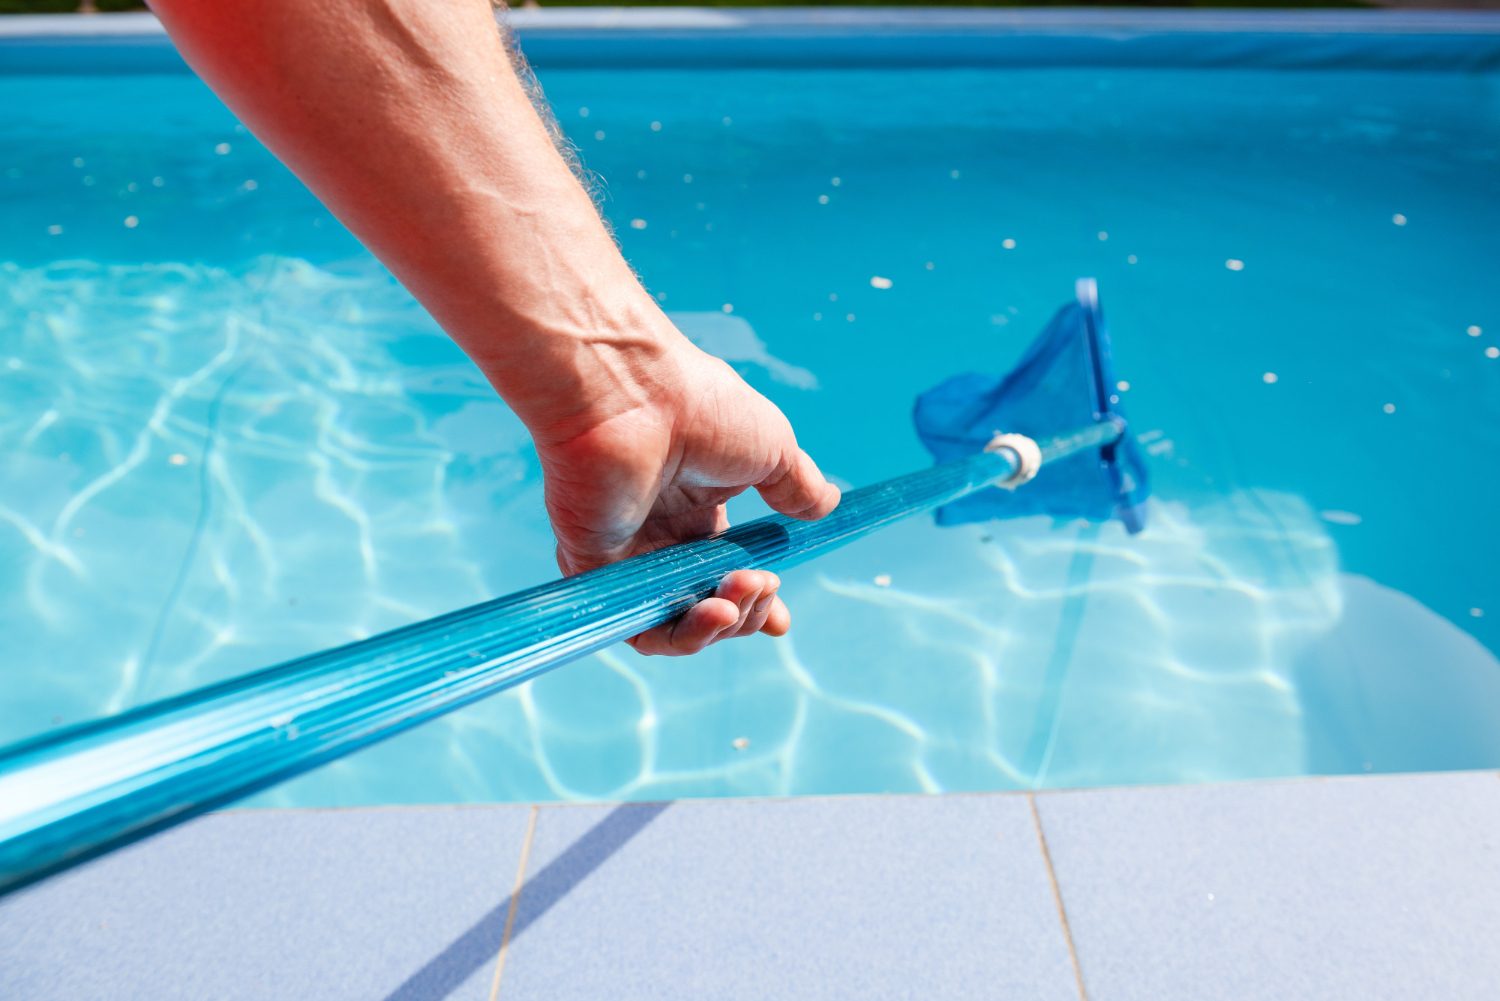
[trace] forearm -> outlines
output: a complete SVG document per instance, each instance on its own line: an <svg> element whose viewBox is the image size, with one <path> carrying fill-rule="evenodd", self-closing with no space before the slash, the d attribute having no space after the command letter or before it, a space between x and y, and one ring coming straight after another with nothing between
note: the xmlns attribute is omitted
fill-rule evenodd
<svg viewBox="0 0 1500 1001"><path fill-rule="evenodd" d="M646 389L641 369L676 347L676 336L638 284L534 109L510 62L487 0L260 0L254 4L187 0L154 0L153 6L186 59L239 117L407 287L474 360L526 422L545 435L566 435L574 423L599 419L599 410L628 409Z"/></svg>

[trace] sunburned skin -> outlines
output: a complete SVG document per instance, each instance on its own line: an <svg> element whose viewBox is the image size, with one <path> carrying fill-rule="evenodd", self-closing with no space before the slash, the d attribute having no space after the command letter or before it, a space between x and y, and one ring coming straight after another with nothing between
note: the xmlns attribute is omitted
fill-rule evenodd
<svg viewBox="0 0 1500 1001"><path fill-rule="evenodd" d="M722 362L698 349L678 332L639 283L535 108L485 0L319 0L266 0L253 4L158 0L151 4L186 60L240 118L403 283L472 359L530 430L541 462L560 568L569 575L727 527L725 501L753 486L776 511L803 519L820 519L838 504L839 492L800 448L784 415ZM681 618L630 641L641 654L691 654L725 637L786 633L791 622L774 573L740 570Z"/></svg>

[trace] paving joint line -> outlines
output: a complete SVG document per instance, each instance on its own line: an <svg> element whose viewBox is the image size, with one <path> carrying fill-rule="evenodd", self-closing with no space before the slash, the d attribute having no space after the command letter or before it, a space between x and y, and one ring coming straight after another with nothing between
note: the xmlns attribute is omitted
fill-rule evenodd
<svg viewBox="0 0 1500 1001"><path fill-rule="evenodd" d="M1068 952L1080 1001L1089 1001L1079 959L1058 880L1033 792L1027 792L1026 795L1061 926Z"/></svg>
<svg viewBox="0 0 1500 1001"><path fill-rule="evenodd" d="M496 958L496 965L488 1001L497 1001L499 994L503 972L508 954L508 948L518 909L521 893L523 889L540 809L538 805L532 804L530 810L505 923L502 934L502 938Z"/></svg>

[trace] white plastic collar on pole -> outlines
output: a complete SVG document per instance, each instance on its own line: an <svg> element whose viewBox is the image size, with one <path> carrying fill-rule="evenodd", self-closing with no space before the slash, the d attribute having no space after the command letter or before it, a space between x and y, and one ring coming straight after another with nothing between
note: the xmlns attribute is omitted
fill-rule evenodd
<svg viewBox="0 0 1500 1001"><path fill-rule="evenodd" d="M1009 477L995 485L1008 490L1013 490L1034 478L1042 465L1042 456L1040 448L1034 440L1024 435L1013 433L997 433L984 448L988 452L995 452L1001 449L1009 449L1018 457L1018 463L1015 472Z"/></svg>

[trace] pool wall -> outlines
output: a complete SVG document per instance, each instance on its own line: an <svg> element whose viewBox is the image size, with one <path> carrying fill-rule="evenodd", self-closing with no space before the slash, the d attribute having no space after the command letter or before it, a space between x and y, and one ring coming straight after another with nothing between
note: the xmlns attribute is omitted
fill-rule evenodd
<svg viewBox="0 0 1500 1001"><path fill-rule="evenodd" d="M502 16L516 28L528 57L539 67L621 68L713 65L723 68L821 65L829 68L923 66L1261 67L1279 69L1349 68L1476 71L1500 69L1500 11L1231 11L995 9L819 9L580 8L516 11ZM187 70L152 14L121 14L104 16L38 15L0 19L0 74L183 72Z"/></svg>

